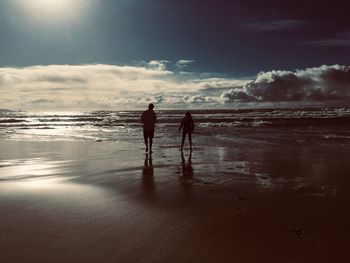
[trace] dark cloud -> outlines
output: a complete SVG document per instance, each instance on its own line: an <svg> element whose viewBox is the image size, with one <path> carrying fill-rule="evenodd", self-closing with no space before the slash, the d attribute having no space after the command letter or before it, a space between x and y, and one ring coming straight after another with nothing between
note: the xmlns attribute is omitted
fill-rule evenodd
<svg viewBox="0 0 350 263"><path fill-rule="evenodd" d="M350 66L332 65L334 66L324 66L294 71L272 71L260 73L254 81L249 82L240 88L231 89L230 91L222 93L221 97L228 102L313 102L317 102L337 100L350 100Z"/></svg>
<svg viewBox="0 0 350 263"><path fill-rule="evenodd" d="M243 91L237 90L231 90L228 92L224 92L221 97L224 99L226 99L227 102L252 102L256 101L256 98L253 96L248 95L248 94Z"/></svg>

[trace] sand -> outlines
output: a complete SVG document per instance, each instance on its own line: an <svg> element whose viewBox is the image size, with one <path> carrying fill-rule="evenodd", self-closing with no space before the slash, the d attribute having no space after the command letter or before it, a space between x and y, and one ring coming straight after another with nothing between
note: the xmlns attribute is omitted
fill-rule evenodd
<svg viewBox="0 0 350 263"><path fill-rule="evenodd" d="M113 142L31 142L0 141L0 262L231 262L350 262L348 250L350 229L349 198L350 146L299 145L283 146L241 145L237 147L196 147L189 162L190 152L186 149L182 158L180 151L175 147L156 145L152 157L145 155L141 144Z"/></svg>

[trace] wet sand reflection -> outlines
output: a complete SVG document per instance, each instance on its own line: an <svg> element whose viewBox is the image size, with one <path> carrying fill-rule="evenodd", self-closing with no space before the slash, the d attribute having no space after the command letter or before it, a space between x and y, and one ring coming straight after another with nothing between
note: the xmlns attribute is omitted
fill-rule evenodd
<svg viewBox="0 0 350 263"><path fill-rule="evenodd" d="M143 193L145 198L149 200L154 200L155 198L155 193L156 189L154 179L154 171L152 155L146 154L144 162L144 165L142 169L142 187Z"/></svg>
<svg viewBox="0 0 350 263"><path fill-rule="evenodd" d="M192 152L190 152L187 162L187 164L185 158L184 153L185 152L181 151L181 162L182 160L181 174L179 178L180 182L184 184L192 184L193 182L193 177L194 173L192 165Z"/></svg>

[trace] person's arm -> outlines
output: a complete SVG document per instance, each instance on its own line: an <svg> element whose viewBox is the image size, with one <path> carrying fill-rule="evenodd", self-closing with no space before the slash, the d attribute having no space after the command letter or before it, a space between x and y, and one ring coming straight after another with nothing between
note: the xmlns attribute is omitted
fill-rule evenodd
<svg viewBox="0 0 350 263"><path fill-rule="evenodd" d="M179 132L181 130L184 124L184 119L182 119L179 129Z"/></svg>
<svg viewBox="0 0 350 263"><path fill-rule="evenodd" d="M194 127L195 127L193 119L191 119L191 127L192 125L191 129L192 133L194 131Z"/></svg>
<svg viewBox="0 0 350 263"><path fill-rule="evenodd" d="M141 116L141 123L143 123L144 119L144 111Z"/></svg>

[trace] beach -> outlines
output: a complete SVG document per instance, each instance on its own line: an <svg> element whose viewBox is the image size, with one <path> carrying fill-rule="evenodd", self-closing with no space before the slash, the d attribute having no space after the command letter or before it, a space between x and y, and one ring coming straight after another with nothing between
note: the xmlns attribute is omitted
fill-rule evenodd
<svg viewBox="0 0 350 263"><path fill-rule="evenodd" d="M268 1L226 0L212 1L140 0L0 0L0 263L350 263L350 160L350 1Z"/></svg>
<svg viewBox="0 0 350 263"><path fill-rule="evenodd" d="M349 244L349 179L350 164L347 160L350 150L348 144L288 144L247 142L243 139L227 146L211 144L206 147L198 137L191 156L187 148L182 154L174 145L167 144L165 139L155 138L154 154L146 155L141 140L134 142L121 141L107 142L85 141L28 141L0 140L0 234L0 262L348 262L347 244Z"/></svg>

